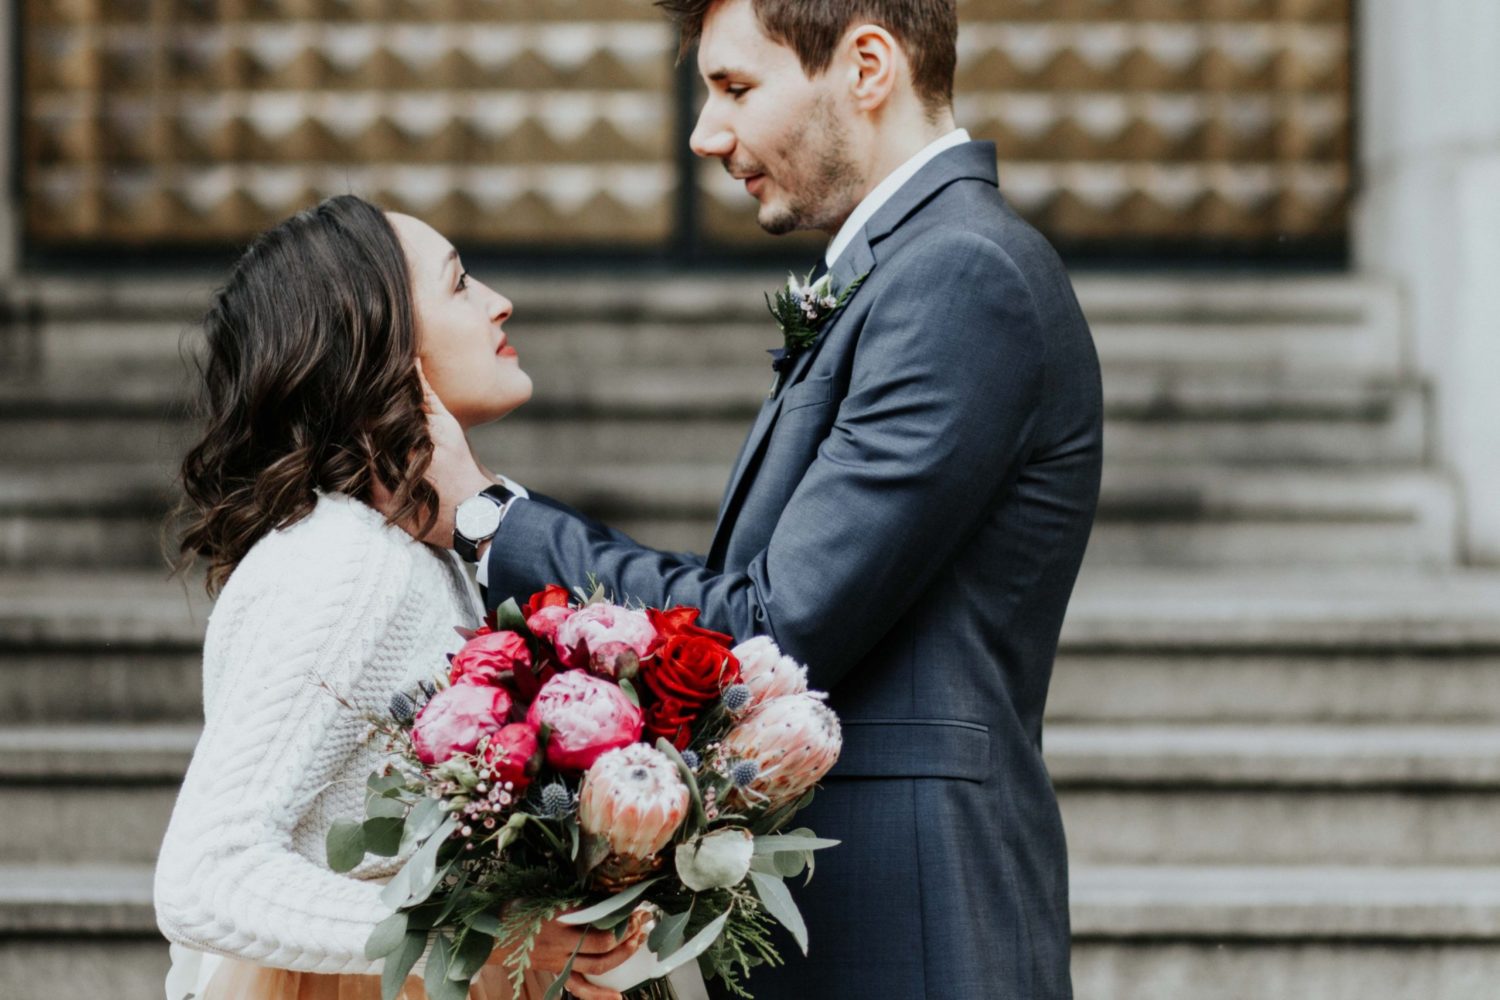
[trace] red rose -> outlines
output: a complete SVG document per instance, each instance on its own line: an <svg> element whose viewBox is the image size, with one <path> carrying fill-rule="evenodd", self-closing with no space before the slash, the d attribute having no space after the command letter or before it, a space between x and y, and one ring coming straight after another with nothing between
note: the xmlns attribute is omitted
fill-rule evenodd
<svg viewBox="0 0 1500 1000"><path fill-rule="evenodd" d="M641 676L657 700L675 699L698 708L719 698L724 688L739 681L740 669L738 661L730 650L716 639L695 634L679 633L668 638L657 651L656 658L641 667Z"/></svg>
<svg viewBox="0 0 1500 1000"><path fill-rule="evenodd" d="M527 643L520 635L511 631L486 632L471 639L451 660L449 684L498 684L504 676L529 669L532 661Z"/></svg>
<svg viewBox="0 0 1500 1000"><path fill-rule="evenodd" d="M697 608L683 606L664 611L649 608L646 613L652 625L658 633L658 646L664 645L666 640L674 636L693 636L714 641L727 649L733 646L734 642L731 636L704 628L695 624L700 612Z"/></svg>
<svg viewBox="0 0 1500 1000"><path fill-rule="evenodd" d="M481 764L489 770L494 782L498 784L508 781L513 784L512 794L517 797L524 791L540 768L541 760L538 728L530 723L521 722L508 724L491 736L480 755Z"/></svg>
<svg viewBox="0 0 1500 1000"><path fill-rule="evenodd" d="M701 707L672 698L665 698L653 702L645 712L644 729L650 735L652 743L658 737L666 739L680 751L686 749L691 743L691 725L696 719Z"/></svg>
<svg viewBox="0 0 1500 1000"><path fill-rule="evenodd" d="M570 602L569 592L564 588L555 584L549 584L543 590L533 594L521 609L523 616L528 619L544 608L551 607L567 607Z"/></svg>

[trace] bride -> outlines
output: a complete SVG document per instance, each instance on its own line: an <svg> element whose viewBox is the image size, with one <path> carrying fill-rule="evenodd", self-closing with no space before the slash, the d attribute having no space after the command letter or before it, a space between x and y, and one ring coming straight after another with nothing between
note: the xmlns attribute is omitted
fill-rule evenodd
<svg viewBox="0 0 1500 1000"><path fill-rule="evenodd" d="M400 525L423 525L437 514L437 497L424 478L432 452L424 415L422 373L443 405L466 428L499 418L529 399L532 387L502 329L512 303L466 274L451 244L421 221L342 195L292 217L259 237L238 261L208 310L201 390L207 429L184 461L184 563L201 557L217 601L208 623L203 662L204 726L160 849L153 887L157 921L173 948L167 1000L379 1000L381 962L364 958L364 940L390 910L379 899L382 884L406 858L369 858L348 875L332 872L325 860L325 836L334 820L363 816L365 778L383 762L361 716L384 711L392 694L430 676L461 643L454 626L475 626L482 612L477 593L453 554L416 542ZM618 944L611 931L587 934L566 989L583 1000L617 1000L619 994L583 980L628 960L645 938L638 918ZM534 948L524 997L540 997L578 945L578 930L554 921ZM512 1000L498 949L470 989L471 1000ZM403 1000L425 1000L420 963L400 993Z"/></svg>

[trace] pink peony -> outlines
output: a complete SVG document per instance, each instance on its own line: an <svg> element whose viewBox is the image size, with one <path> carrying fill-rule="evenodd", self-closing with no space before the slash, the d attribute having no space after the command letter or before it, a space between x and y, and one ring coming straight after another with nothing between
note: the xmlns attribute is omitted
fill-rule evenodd
<svg viewBox="0 0 1500 1000"><path fill-rule="evenodd" d="M750 708L754 707L772 698L804 693L808 690L807 672L804 666L782 652L772 639L766 636L758 636L736 646L732 652L740 663L741 671L740 680L751 689Z"/></svg>
<svg viewBox="0 0 1500 1000"><path fill-rule="evenodd" d="M504 689L483 684L458 684L438 691L415 717L412 737L415 751L422 762L429 765L440 763L459 753L472 753L482 738L505 727L512 705L511 698Z"/></svg>
<svg viewBox="0 0 1500 1000"><path fill-rule="evenodd" d="M549 642L556 642L558 632L564 623L576 613L575 609L565 606L555 606L542 607L529 617L526 623L529 630L538 637Z"/></svg>
<svg viewBox="0 0 1500 1000"><path fill-rule="evenodd" d="M481 762L490 772L493 780L499 784L508 781L513 784L512 794L518 795L528 786L540 765L538 727L528 722L508 724L490 736L480 755Z"/></svg>
<svg viewBox="0 0 1500 1000"><path fill-rule="evenodd" d="M529 669L531 665L530 651L525 640L512 630L477 635L466 643L450 662L449 684L497 684L504 676L513 674L519 669Z"/></svg>
<svg viewBox="0 0 1500 1000"><path fill-rule="evenodd" d="M547 763L560 770L583 771L606 751L638 741L644 724L641 710L632 704L617 684L580 671L568 671L554 676L541 689L527 714L527 721L535 726L548 725L551 730L546 749Z"/></svg>
<svg viewBox="0 0 1500 1000"><path fill-rule="evenodd" d="M658 635L645 613L609 604L598 603L583 608L570 615L557 631L555 642L560 659L570 669L589 667L588 651L599 649L612 642L622 643L642 658L648 655Z"/></svg>

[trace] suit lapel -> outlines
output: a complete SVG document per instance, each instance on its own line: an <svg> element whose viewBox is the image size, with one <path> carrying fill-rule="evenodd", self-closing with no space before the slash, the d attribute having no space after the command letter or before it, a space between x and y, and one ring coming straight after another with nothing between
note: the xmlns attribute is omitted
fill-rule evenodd
<svg viewBox="0 0 1500 1000"><path fill-rule="evenodd" d="M929 161L880 208L839 257L832 270L832 284L835 294L874 269L876 261L872 248L951 183L965 179L977 179L998 187L995 144L987 142L970 142L947 150ZM797 358L777 396L764 404L742 448L722 500L713 541L709 551L710 566L723 557L738 510L788 390L801 380L822 346L847 313L847 302L843 311L829 318L814 344Z"/></svg>
<svg viewBox="0 0 1500 1000"><path fill-rule="evenodd" d="M742 449L722 501L713 543L709 554L714 555L727 540L727 534L747 483L748 474L755 465L777 419L788 391L800 381L833 330L846 314L849 301L842 310L828 319L813 344L797 356L779 392L764 404ZM868 240L861 234L850 243L832 269L832 288L835 295L875 267L875 259ZM860 293L856 290L850 301Z"/></svg>

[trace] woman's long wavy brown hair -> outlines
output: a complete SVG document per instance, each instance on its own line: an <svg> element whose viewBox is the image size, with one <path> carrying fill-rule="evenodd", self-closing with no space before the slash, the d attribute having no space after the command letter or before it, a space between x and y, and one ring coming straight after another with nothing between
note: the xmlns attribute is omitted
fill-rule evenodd
<svg viewBox="0 0 1500 1000"><path fill-rule="evenodd" d="M340 492L370 503L377 481L394 496L391 523L430 525L437 513L437 496L425 477L432 455L416 366L417 332L407 262L397 234L379 208L355 196L342 194L295 215L256 238L235 265L203 318L207 354L198 361L201 380L198 409L206 429L183 461L181 476L184 498L177 515L184 525L177 568L182 571L200 557L208 561L208 591L215 594L255 542L271 531L295 523L313 511L316 490Z"/></svg>

